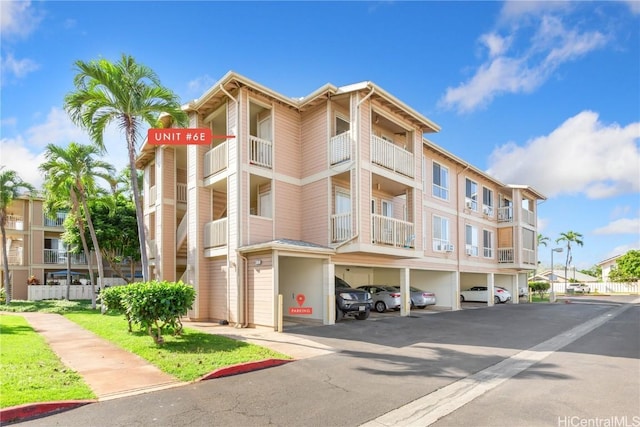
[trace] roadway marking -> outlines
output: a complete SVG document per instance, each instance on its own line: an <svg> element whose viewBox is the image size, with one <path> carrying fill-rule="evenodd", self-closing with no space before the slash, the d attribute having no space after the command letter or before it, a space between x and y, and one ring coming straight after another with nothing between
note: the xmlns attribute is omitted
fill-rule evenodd
<svg viewBox="0 0 640 427"><path fill-rule="evenodd" d="M520 352L494 365L442 388L368 422L360 427L421 427L428 426L489 391L497 387L511 378L541 361L553 353L580 338L608 321L613 319L632 307L637 300L631 303L625 304L526 350Z"/></svg>

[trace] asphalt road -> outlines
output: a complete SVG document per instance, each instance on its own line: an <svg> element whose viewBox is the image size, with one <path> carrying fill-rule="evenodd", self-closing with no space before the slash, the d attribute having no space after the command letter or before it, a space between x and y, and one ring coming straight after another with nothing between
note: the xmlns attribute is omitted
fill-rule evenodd
<svg viewBox="0 0 640 427"><path fill-rule="evenodd" d="M403 318L392 313L371 317L368 321L346 320L334 326L301 326L289 328L287 333L302 336L332 347L335 353L298 361L273 368L152 393L102 402L16 425L33 426L359 426L413 425L458 426L565 426L599 425L640 426L640 306L628 304L635 297L592 300L584 297L571 304L509 304L450 312L414 311L412 316Z"/></svg>

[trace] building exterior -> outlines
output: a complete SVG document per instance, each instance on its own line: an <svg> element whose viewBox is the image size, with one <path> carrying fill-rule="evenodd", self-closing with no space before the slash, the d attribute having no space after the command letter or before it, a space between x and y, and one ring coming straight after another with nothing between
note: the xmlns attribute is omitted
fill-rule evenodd
<svg viewBox="0 0 640 427"><path fill-rule="evenodd" d="M609 282L609 275L613 269L617 267L617 260L625 254L621 254L604 260L596 264L596 265L601 267L602 271L601 280L604 282Z"/></svg>
<svg viewBox="0 0 640 427"><path fill-rule="evenodd" d="M57 292L45 289L47 284L65 285L68 268L72 273L72 281L77 280L85 286L89 275L88 259L84 252L75 254L69 252L61 237L64 230L63 226L67 212L57 212L53 217L46 214L44 208L44 198L25 195L13 200L7 210L8 217L6 226L8 263L12 282L12 298L16 300L29 300L29 278L39 286L31 299L54 298L61 298L66 293L60 288ZM91 299L89 286L73 289L70 299ZM105 265L105 284L117 283L122 279L113 279L113 272ZM91 262L97 278L97 262L95 253L91 252ZM4 283L4 270L2 257L0 257L0 283Z"/></svg>
<svg viewBox="0 0 640 427"><path fill-rule="evenodd" d="M184 106L192 128L211 128L214 137L209 145L161 146L145 143L136 163L144 172L144 208L152 278L183 281L195 287L198 297L189 317L200 320L224 321L243 326L259 325L276 327L282 310L284 317L331 324L335 321L334 275L355 286L367 284L389 284L401 286L403 297L402 316L409 313L408 287L412 286L435 292L440 308L459 309L459 291L478 284L505 287L517 296L519 286L526 286L528 272L536 267L536 203L545 197L527 185L506 185L426 139L424 135L440 131L437 125L373 83L366 82L340 87L327 84L300 100L287 97L231 71L200 98Z"/></svg>

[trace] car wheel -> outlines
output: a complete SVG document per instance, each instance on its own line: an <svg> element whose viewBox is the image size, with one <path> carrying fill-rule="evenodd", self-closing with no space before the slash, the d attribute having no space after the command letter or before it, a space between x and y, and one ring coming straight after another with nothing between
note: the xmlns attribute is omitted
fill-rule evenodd
<svg viewBox="0 0 640 427"><path fill-rule="evenodd" d="M499 304L501 302L499 297L498 296L494 296L494 302L495 304Z"/></svg>
<svg viewBox="0 0 640 427"><path fill-rule="evenodd" d="M375 303L375 308L377 312L382 313L386 311L386 306L384 302L383 301L379 301Z"/></svg>
<svg viewBox="0 0 640 427"><path fill-rule="evenodd" d="M460 302L465 302L465 300L464 296L460 295Z"/></svg>
<svg viewBox="0 0 640 427"><path fill-rule="evenodd" d="M365 320L369 317L370 311L368 310L362 313L359 313L356 317L357 320Z"/></svg>
<svg viewBox="0 0 640 427"><path fill-rule="evenodd" d="M336 313L335 320L336 322L340 321L344 318L344 314L341 310L337 309L336 308Z"/></svg>
<svg viewBox="0 0 640 427"><path fill-rule="evenodd" d="M419 309L424 309L427 307L425 306L418 306Z"/></svg>

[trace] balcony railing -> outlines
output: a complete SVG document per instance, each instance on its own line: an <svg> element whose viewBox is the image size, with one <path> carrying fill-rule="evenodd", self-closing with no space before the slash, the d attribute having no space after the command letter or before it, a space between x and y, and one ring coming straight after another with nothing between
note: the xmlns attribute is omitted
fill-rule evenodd
<svg viewBox="0 0 640 427"><path fill-rule="evenodd" d="M61 251L57 249L44 249L44 264L66 264L68 255L71 264L78 265L86 265L87 261L86 257L84 253L75 254L71 253L67 253L66 251Z"/></svg>
<svg viewBox="0 0 640 427"><path fill-rule="evenodd" d="M187 184L185 183L177 183L176 186L176 201L179 203L186 203L187 201Z"/></svg>
<svg viewBox="0 0 640 427"><path fill-rule="evenodd" d="M513 222L513 208L510 206L506 207L502 207L498 208L498 222Z"/></svg>
<svg viewBox="0 0 640 427"><path fill-rule="evenodd" d="M51 218L46 216L44 218L44 225L48 227L63 227L64 222L68 214L65 212L58 212L55 218Z"/></svg>
<svg viewBox="0 0 640 427"><path fill-rule="evenodd" d="M228 166L228 157L227 142L224 142L205 153L204 160L204 176L205 178L226 169Z"/></svg>
<svg viewBox="0 0 640 427"><path fill-rule="evenodd" d="M16 215L11 214L7 215L7 221L5 227L7 229L20 230L18 231L24 230L24 223L23 218L24 217Z"/></svg>
<svg viewBox="0 0 640 427"><path fill-rule="evenodd" d="M378 136L371 135L371 162L396 172L412 178L415 176L415 163L413 154Z"/></svg>
<svg viewBox="0 0 640 427"><path fill-rule="evenodd" d="M329 142L330 150L330 164L334 165L350 159L351 157L351 152L352 142L351 131L347 131L331 138Z"/></svg>
<svg viewBox="0 0 640 427"><path fill-rule="evenodd" d="M23 247L13 247L9 249L7 254L8 260L8 265L23 265ZM0 265L3 265L4 261L3 262L3 257L0 256Z"/></svg>
<svg viewBox="0 0 640 427"><path fill-rule="evenodd" d="M497 249L497 255L498 263L512 263L515 261L514 252L514 248L501 248Z"/></svg>
<svg viewBox="0 0 640 427"><path fill-rule="evenodd" d="M206 223L204 229L204 247L209 248L218 247L227 245L227 218L223 218L221 219Z"/></svg>
<svg viewBox="0 0 640 427"><path fill-rule="evenodd" d="M530 249L523 249L522 252L522 262L526 264L535 265L537 261L536 260L535 251Z"/></svg>
<svg viewBox="0 0 640 427"><path fill-rule="evenodd" d="M352 236L352 226L351 213L333 214L331 217L332 242L335 243L344 241L348 239Z"/></svg>
<svg viewBox="0 0 640 427"><path fill-rule="evenodd" d="M536 218L534 212L532 212L528 210L523 208L522 211L522 220L526 222L528 224L533 226L537 225L535 223Z"/></svg>
<svg viewBox="0 0 640 427"><path fill-rule="evenodd" d="M415 241L414 224L409 222L377 214L372 214L371 217L372 228L371 233L373 243L389 245L396 247L411 248L415 247Z"/></svg>
<svg viewBox="0 0 640 427"><path fill-rule="evenodd" d="M273 157L272 152L272 142L267 140L262 139L254 136L250 136L250 163L256 165L271 169Z"/></svg>
<svg viewBox="0 0 640 427"><path fill-rule="evenodd" d="M149 190L148 201L148 206L154 206L156 202L157 196L157 190L155 185L151 186L150 186Z"/></svg>

